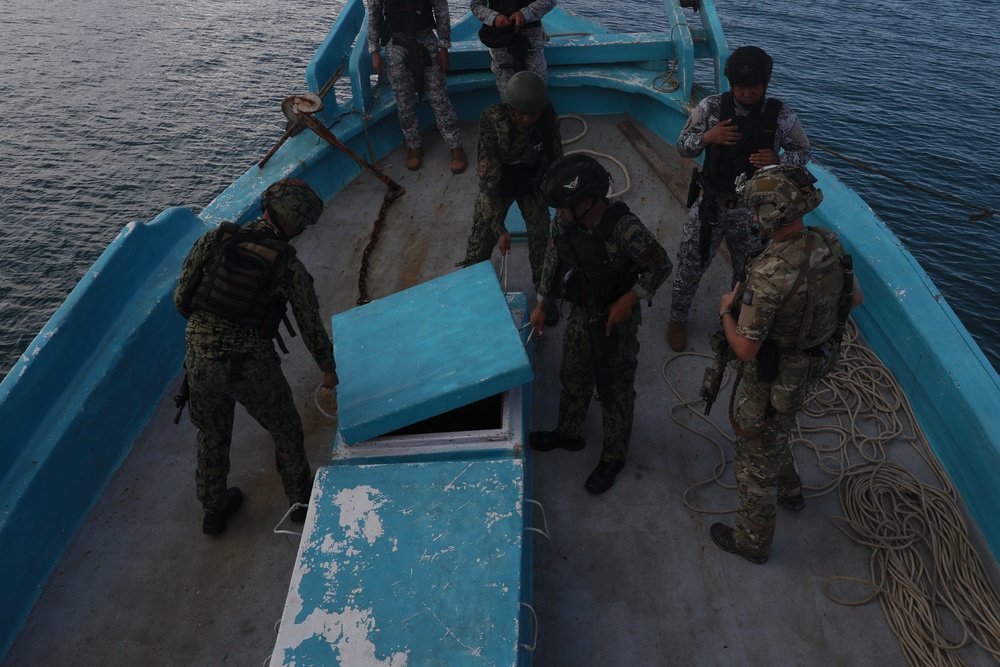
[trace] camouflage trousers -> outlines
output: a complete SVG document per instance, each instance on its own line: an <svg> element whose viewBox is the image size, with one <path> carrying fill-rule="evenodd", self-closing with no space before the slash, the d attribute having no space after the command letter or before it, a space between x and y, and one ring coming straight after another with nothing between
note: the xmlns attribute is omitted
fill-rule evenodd
<svg viewBox="0 0 1000 667"><path fill-rule="evenodd" d="M615 327L611 336L606 336L606 313L600 314L574 304L566 323L560 372L561 387L558 432L563 436L575 438L581 435L596 383L595 366L600 360L596 359L589 328L592 318L596 318L598 353L602 359L608 386L604 389L598 387L598 399L601 406L604 438L601 457L603 461L625 461L632 432L635 397L634 385L639 347L637 336L641 318L640 306L636 304L629 319Z"/></svg>
<svg viewBox="0 0 1000 667"><path fill-rule="evenodd" d="M537 291L541 277L546 247L550 236L550 223L549 210L543 201L539 189L535 186L529 193L513 197L492 198L480 193L475 202L473 216L473 226L467 241L467 253L462 265L469 266L490 259L499 239L494 229L502 224L511 205L516 201L525 221L528 246L528 253L533 285Z"/></svg>
<svg viewBox="0 0 1000 667"><path fill-rule="evenodd" d="M510 47L496 48L489 48L492 59L491 68L496 78L498 90L503 98L509 80L517 70L515 61L519 55L524 61L524 68L537 73L543 81L547 82L547 63L544 52L544 29L539 25L521 30L524 40L520 47L516 44ZM515 53L518 48L524 49L521 53Z"/></svg>
<svg viewBox="0 0 1000 667"><path fill-rule="evenodd" d="M281 370L277 356L238 359L232 356L216 359L204 358L188 348L185 361L190 391L189 402L191 422L198 428L198 451L196 476L197 496L206 512L220 512L227 504L227 477L230 470L230 453L235 403L243 405L249 415L269 432L274 442L276 466L289 502L308 502L312 477L305 451L302 423L295 407L291 390Z"/></svg>
<svg viewBox="0 0 1000 667"><path fill-rule="evenodd" d="M790 446L790 436L795 423L795 413L776 413L768 420L764 415L770 400L771 384L757 380L757 364L752 361L745 364L743 382L736 418L738 427L754 437L737 436L734 454L734 467L739 498L739 504L734 531L735 542L742 549L759 556L768 555L775 531L777 499L793 497L803 491Z"/></svg>
<svg viewBox="0 0 1000 667"><path fill-rule="evenodd" d="M702 277L716 254L724 238L732 258L732 284L745 280L748 257L763 246L758 226L753 220L752 210L748 208L732 209L721 209L719 220L712 227L708 258L703 267L699 245L701 224L698 212L700 197L691 208L682 228L682 237L678 248L677 263L674 273L670 319L679 322L686 322L691 305ZM712 295L712 303L716 304L720 295Z"/></svg>
<svg viewBox="0 0 1000 667"><path fill-rule="evenodd" d="M416 148L421 146L420 126L416 108L416 95L414 77L405 65L406 48L390 41L385 47L385 57L388 73L396 102L400 125L408 148ZM423 68L425 85L428 101L434 113L438 128L449 149L460 148L462 144L457 116L448 94L445 75L438 65L436 58L438 51L437 42L432 32L428 31L418 36L419 43L428 50L432 64Z"/></svg>

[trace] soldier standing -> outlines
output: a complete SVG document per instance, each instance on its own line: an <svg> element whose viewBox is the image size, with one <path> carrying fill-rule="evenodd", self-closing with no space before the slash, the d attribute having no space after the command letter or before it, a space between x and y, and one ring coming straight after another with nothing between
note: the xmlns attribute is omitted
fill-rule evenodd
<svg viewBox="0 0 1000 667"><path fill-rule="evenodd" d="M692 194L700 189L701 195L688 203L691 209L683 226L673 284L671 309L667 335L669 345L675 352L683 351L687 346L686 324L691 304L701 279L724 238L731 256L733 284L744 276L746 261L762 244L750 210L741 205L735 183L740 176L751 177L758 168L776 164L806 165L811 156L809 142L794 111L777 99L765 97L771 76L773 60L759 47L747 46L736 49L728 59L724 70L733 91L707 97L698 104L682 130L677 143L678 152L685 157L695 157L705 152L704 165Z"/></svg>
<svg viewBox="0 0 1000 667"><path fill-rule="evenodd" d="M558 160L546 174L541 187L549 204L558 211L551 227L551 242L547 248L538 305L530 316L531 324L541 332L544 328L546 307L558 294L573 303L564 334L560 378L562 386L557 430L530 432L529 445L540 452L559 448L576 451L585 446L581 433L596 384L603 417L604 440L599 464L585 482L586 491L597 494L607 492L624 466L631 437L635 396L634 384L639 346L637 336L641 318L640 300L650 300L673 268L666 251L623 202L610 203L606 197L611 176L594 158L574 153Z"/></svg>
<svg viewBox="0 0 1000 667"><path fill-rule="evenodd" d="M719 547L760 565L767 561L773 537L778 503L795 512L805 507L801 484L789 445L791 431L809 388L831 365L850 309L862 302L863 294L854 280L844 250L835 233L822 227L804 227L802 216L819 206L823 193L812 185L817 181L804 167L784 165L760 170L746 185L743 203L749 205L764 237L774 241L751 263L745 289L738 284L721 299L719 316L727 341L742 364L742 388L734 426L737 437L733 461L740 501L734 529L718 522L711 526L710 535ZM736 303L742 304L737 316L733 309Z"/></svg>
<svg viewBox="0 0 1000 667"><path fill-rule="evenodd" d="M373 69L381 75L386 72L386 63L396 102L399 120L408 150L406 165L409 170L418 170L422 164L423 153L415 99L426 91L442 137L451 150L451 171L456 174L465 171L467 160L461 139L457 116L448 95L445 74L448 70L451 27L448 0L367 0L368 39ZM384 45L386 54L384 62L379 52Z"/></svg>
<svg viewBox="0 0 1000 667"><path fill-rule="evenodd" d="M467 253L462 265L466 266L489 260L496 245L504 256L510 252L511 236L504 224L510 205L516 201L526 224L529 257L534 287L538 290L550 222L548 207L543 200L539 183L547 167L563 154L558 117L548 98L545 83L534 72L520 72L511 78L504 95L505 103L486 108L481 114L478 156L479 191L473 210L473 225L467 244ZM558 320L558 310L554 302L550 306L549 325L553 326Z"/></svg>
<svg viewBox="0 0 1000 667"><path fill-rule="evenodd" d="M185 365L190 393L190 420L198 428L197 495L204 508L203 533L220 534L225 530L228 520L241 506L243 497L238 487L227 488L235 402L239 402L273 437L277 468L290 504L307 504L313 480L304 447L303 427L272 341L285 314L285 302L290 302L303 339L322 372L322 386L332 389L337 383L332 344L320 317L312 278L288 242L318 220L324 203L303 180L285 178L271 185L262 193L262 217L240 228L229 223L207 233L195 243L184 262L173 301L187 320ZM289 517L300 523L306 518L306 507L295 507Z"/></svg>
<svg viewBox="0 0 1000 667"><path fill-rule="evenodd" d="M544 52L544 34L541 18L556 6L556 0L471 0L470 12L484 24L478 35L484 44L489 47L492 60L491 68L496 78L498 89L503 96L512 74L525 70L535 72L547 83L547 64Z"/></svg>

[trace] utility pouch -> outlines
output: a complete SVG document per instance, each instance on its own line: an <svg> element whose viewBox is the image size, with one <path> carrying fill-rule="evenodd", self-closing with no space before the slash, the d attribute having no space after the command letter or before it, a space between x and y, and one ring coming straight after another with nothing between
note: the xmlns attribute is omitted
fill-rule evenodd
<svg viewBox="0 0 1000 667"><path fill-rule="evenodd" d="M777 345L766 339L761 346L756 356L757 364L758 379L760 382L771 383L775 381L779 372L779 363L782 358Z"/></svg>
<svg viewBox="0 0 1000 667"><path fill-rule="evenodd" d="M782 355L779 360L777 376L771 386L770 402L777 412L784 414L794 413L802 407L808 390L812 383L810 377L813 364L813 356L803 352L797 352L792 354Z"/></svg>
<svg viewBox="0 0 1000 667"><path fill-rule="evenodd" d="M687 197L686 207L690 208L701 194L701 190L700 177L698 168L693 168L692 170Z"/></svg>

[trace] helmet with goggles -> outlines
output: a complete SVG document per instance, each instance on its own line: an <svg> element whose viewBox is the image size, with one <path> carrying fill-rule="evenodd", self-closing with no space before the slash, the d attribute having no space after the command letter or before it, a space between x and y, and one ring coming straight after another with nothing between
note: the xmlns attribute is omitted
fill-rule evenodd
<svg viewBox="0 0 1000 667"><path fill-rule="evenodd" d="M771 238L777 230L792 223L819 206L823 198L822 191L815 187L816 178L802 166L794 165L777 165L758 170L743 186L742 201L744 205L753 209L761 229L761 235L765 238Z"/></svg>

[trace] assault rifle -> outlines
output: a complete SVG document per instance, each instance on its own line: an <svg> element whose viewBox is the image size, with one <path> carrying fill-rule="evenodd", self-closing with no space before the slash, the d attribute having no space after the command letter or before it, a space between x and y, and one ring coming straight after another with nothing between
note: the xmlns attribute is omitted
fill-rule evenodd
<svg viewBox="0 0 1000 667"><path fill-rule="evenodd" d="M726 368L735 355L726 338L724 331L720 330L715 333L710 340L710 345L716 355L712 366L706 368L699 396L706 401L704 415L708 416L716 399L721 387Z"/></svg>

